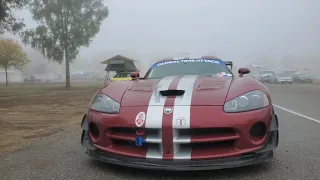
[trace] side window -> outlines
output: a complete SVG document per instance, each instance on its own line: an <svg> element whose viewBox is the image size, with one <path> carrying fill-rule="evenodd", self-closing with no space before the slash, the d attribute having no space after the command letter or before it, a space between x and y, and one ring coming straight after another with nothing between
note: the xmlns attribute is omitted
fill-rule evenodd
<svg viewBox="0 0 320 180"><path fill-rule="evenodd" d="M131 75L126 73L121 73L119 77L124 78L129 77Z"/></svg>

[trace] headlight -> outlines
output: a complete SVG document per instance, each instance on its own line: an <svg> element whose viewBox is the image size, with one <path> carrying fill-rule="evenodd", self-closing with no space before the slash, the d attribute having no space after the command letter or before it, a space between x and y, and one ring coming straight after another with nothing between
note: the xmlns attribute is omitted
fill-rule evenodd
<svg viewBox="0 0 320 180"><path fill-rule="evenodd" d="M263 108L269 106L270 104L268 99L264 92L263 92L259 90L253 90L235 98L229 101L224 104L224 111L227 112L241 112L254 110Z"/></svg>
<svg viewBox="0 0 320 180"><path fill-rule="evenodd" d="M118 102L111 98L103 94L99 93L95 95L95 96L92 100L91 105L91 109L97 111L106 113L113 114L119 113L120 108L120 104Z"/></svg>

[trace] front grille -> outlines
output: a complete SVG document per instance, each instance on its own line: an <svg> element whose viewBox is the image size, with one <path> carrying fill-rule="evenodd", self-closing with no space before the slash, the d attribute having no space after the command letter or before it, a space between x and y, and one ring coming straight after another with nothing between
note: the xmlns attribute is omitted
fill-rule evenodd
<svg viewBox="0 0 320 180"><path fill-rule="evenodd" d="M107 134L106 136L110 138L112 141L114 146L115 145L122 144L122 145L126 144L129 146L135 146L136 131L139 130L144 132L143 139L146 139L146 143L144 143L142 147L135 147L138 148L143 148L147 149L147 148L152 146L153 148L152 144L162 144L161 129L155 129L139 128L141 129L133 128L111 128L107 130Z"/></svg>
<svg viewBox="0 0 320 180"><path fill-rule="evenodd" d="M183 159L183 152L191 152L195 154L199 154L199 159L203 156L210 157L214 157L222 154L226 152L229 153L235 150L234 145L240 137L238 133L234 129L230 128L194 128L190 129L173 129L172 145L173 151L169 151L175 155L180 153L179 157ZM106 130L106 135L111 141L111 147L115 150L111 150L117 153L124 154L134 152L138 152L145 151L148 157L147 153L152 152L150 156L153 158L162 158L165 153L163 153L163 148L162 129L155 129L143 128L139 130L146 132L143 137L146 141L141 147L137 147L134 142L136 135L136 128L130 128L118 127L116 128L111 128ZM124 152L126 151L132 151L130 152Z"/></svg>
<svg viewBox="0 0 320 180"><path fill-rule="evenodd" d="M212 148L217 149L224 148L222 149L227 148L232 148L234 146L235 140L229 140L227 141L210 142L193 143L187 144L182 144L181 147L192 147L194 149L199 149Z"/></svg>
<svg viewBox="0 0 320 180"><path fill-rule="evenodd" d="M140 129L134 128L128 128L118 127L116 128L111 128L107 130L107 136L113 139L117 139L132 140L136 137L136 131L138 130L142 130L144 133L145 131L145 136L152 137L160 137L159 133L160 129L148 129L144 128Z"/></svg>
<svg viewBox="0 0 320 180"><path fill-rule="evenodd" d="M179 135L178 135L174 141L177 145L176 146L176 150L179 155L179 151L184 151L187 149L191 149L193 155L191 156L195 159L217 158L225 153L229 153L235 150L234 146L236 142L240 137L233 128L194 128L190 129L177 129Z"/></svg>
<svg viewBox="0 0 320 180"><path fill-rule="evenodd" d="M239 136L233 129L229 128L195 128L191 129L177 129L179 135L178 136L176 141L179 141L179 139L183 140L183 137L189 137L191 138L191 142L196 143L216 142L223 141L238 139L240 137Z"/></svg>

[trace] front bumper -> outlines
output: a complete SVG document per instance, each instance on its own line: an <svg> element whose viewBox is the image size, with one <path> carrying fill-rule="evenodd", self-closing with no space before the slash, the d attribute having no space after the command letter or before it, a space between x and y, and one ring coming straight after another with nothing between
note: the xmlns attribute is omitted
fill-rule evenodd
<svg viewBox="0 0 320 180"><path fill-rule="evenodd" d="M273 150L278 146L279 140L278 123L278 119L276 115L272 113L272 121L270 126L268 130L266 143L263 146L263 147L255 151L243 154L239 157L221 158L214 159L192 160L182 160L184 159L174 160L152 159L135 158L127 156L118 155L109 152L105 152L95 148L92 143L90 139L89 132L89 128L87 116L85 115L82 121L81 126L83 130L81 139L81 143L83 147L87 148L87 154L92 157L103 162L118 165L137 168L180 171L199 170L219 169L230 168L245 166L256 164L263 162L272 158L273 156Z"/></svg>
<svg viewBox="0 0 320 180"><path fill-rule="evenodd" d="M312 82L314 80L312 79L298 79L299 82Z"/></svg>
<svg viewBox="0 0 320 180"><path fill-rule="evenodd" d="M277 82L280 83L293 83L293 81L291 80L277 79Z"/></svg>

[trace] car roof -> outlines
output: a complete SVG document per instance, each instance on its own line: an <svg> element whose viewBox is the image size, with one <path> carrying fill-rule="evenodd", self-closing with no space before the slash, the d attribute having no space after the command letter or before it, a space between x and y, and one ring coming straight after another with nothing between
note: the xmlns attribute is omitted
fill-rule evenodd
<svg viewBox="0 0 320 180"><path fill-rule="evenodd" d="M118 72L118 74L125 74L132 73L134 71L129 71L131 72L127 71L125 72Z"/></svg>
<svg viewBox="0 0 320 180"><path fill-rule="evenodd" d="M281 72L283 71L279 72L276 72L276 74L282 74L289 75L285 72Z"/></svg>

